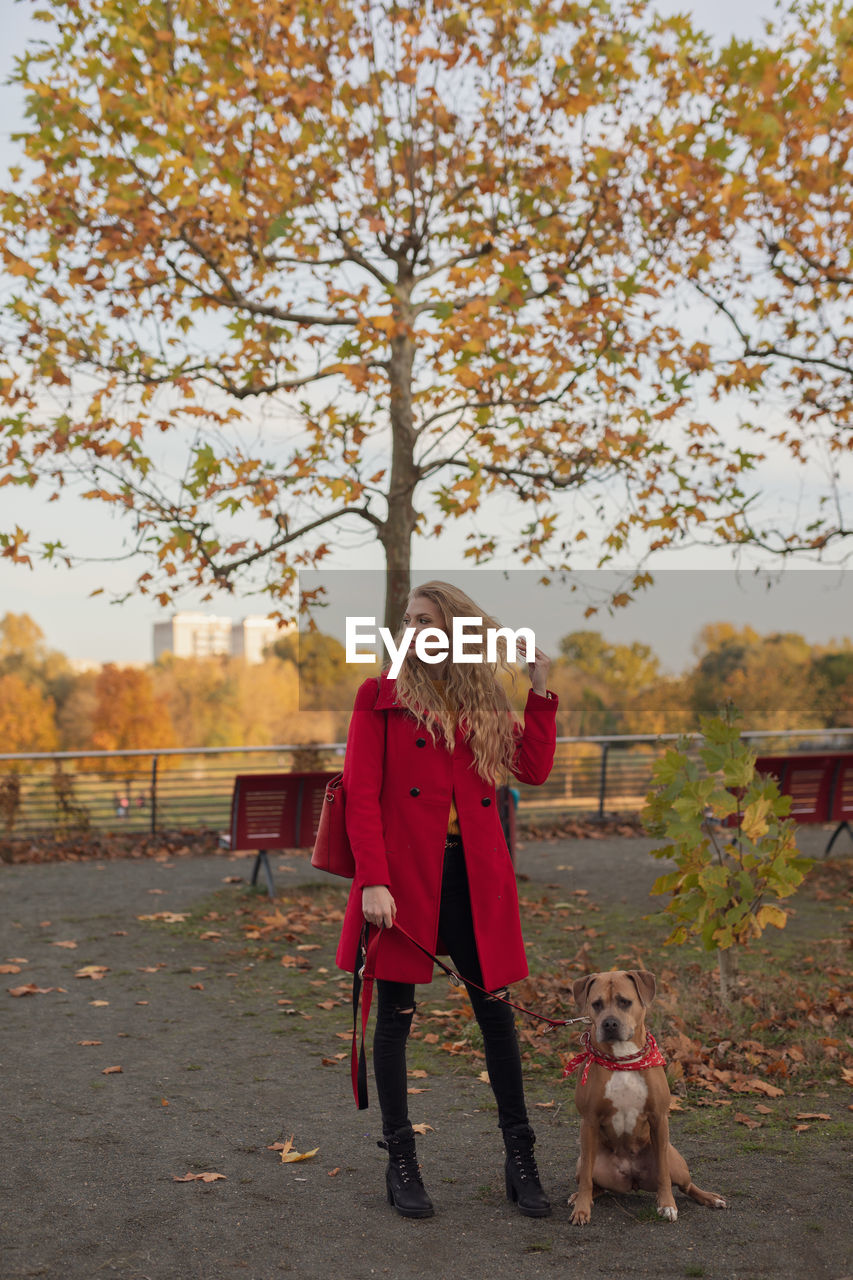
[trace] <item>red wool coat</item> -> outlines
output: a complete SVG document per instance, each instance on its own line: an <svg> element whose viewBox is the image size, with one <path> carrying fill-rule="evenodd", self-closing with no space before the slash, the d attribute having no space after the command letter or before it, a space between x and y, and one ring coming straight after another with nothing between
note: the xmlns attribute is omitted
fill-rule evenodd
<svg viewBox="0 0 853 1280"><path fill-rule="evenodd" d="M352 973L363 921L362 890L365 885L385 884L396 900L398 923L434 954L437 948L441 881L451 795L455 801L468 874L474 929L485 989L493 990L524 978L528 972L520 925L515 873L500 824L494 785L485 782L476 770L473 753L458 728L453 753L395 702L395 682L385 674L378 683L370 678L358 690L349 728L344 768L347 830L355 858L356 870L337 953L337 966ZM522 729L518 729L513 774L523 783L542 784L550 774L555 748L557 698L540 696L530 689ZM433 963L395 929L383 930L376 951L376 977L398 981L420 983L432 981Z"/></svg>

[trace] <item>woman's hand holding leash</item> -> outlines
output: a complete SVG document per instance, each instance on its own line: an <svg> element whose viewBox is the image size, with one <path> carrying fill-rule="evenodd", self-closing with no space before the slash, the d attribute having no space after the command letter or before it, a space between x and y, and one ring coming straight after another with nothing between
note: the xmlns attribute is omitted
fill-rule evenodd
<svg viewBox="0 0 853 1280"><path fill-rule="evenodd" d="M369 924L380 927L384 926L388 928L392 928L397 911L396 903L387 886L383 885L364 886L362 893L362 906L364 918Z"/></svg>

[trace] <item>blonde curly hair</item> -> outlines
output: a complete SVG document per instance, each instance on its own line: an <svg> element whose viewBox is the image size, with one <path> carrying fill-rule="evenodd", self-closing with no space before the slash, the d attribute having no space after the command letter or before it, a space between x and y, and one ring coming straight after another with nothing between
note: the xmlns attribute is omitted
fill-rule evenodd
<svg viewBox="0 0 853 1280"><path fill-rule="evenodd" d="M498 636L496 662L455 663L448 659L441 682L430 677L428 667L417 659L412 645L407 652L396 680L397 701L422 723L435 744L438 732L442 735L449 750L453 750L456 724L460 725L471 748L477 771L484 780L497 785L509 774L515 750L515 729L520 722L498 677L498 671L509 671L513 684L517 674L508 662L505 641ZM483 631L501 626L496 620L482 611L468 595L450 583L432 580L414 588L409 595L409 603L422 597L431 601L440 612L442 629L450 637L453 617L478 617L482 619ZM395 641L399 644L405 629L402 622ZM473 641L465 641L468 651L473 652Z"/></svg>

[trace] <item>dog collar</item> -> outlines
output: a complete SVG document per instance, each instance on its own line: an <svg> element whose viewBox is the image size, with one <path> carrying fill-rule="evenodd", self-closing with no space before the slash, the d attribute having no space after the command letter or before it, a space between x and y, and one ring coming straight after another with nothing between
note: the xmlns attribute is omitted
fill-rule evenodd
<svg viewBox="0 0 853 1280"><path fill-rule="evenodd" d="M574 1073L583 1063L583 1069L580 1084L586 1084L591 1063L595 1062L611 1071L634 1070L641 1070L656 1066L666 1067L666 1061L651 1033L647 1033L646 1040L643 1049L637 1053L621 1058L617 1058L601 1054L592 1046L590 1033L585 1031L581 1038L585 1048L566 1063L562 1074L564 1078Z"/></svg>

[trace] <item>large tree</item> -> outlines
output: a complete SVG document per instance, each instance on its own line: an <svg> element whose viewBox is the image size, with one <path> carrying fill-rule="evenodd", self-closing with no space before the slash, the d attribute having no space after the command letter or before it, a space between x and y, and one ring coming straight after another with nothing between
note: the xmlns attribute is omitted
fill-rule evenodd
<svg viewBox="0 0 853 1280"><path fill-rule="evenodd" d="M758 509L730 534L780 556L845 548L853 534L849 492L853 469L853 124L853 12L847 0L795 0L781 7L761 41L734 40L702 68L696 111L683 125L682 147L698 180L692 197L679 192L678 218L691 208L698 249L685 264L685 275L721 321L705 356L717 395L740 391L755 448L775 447L796 473L809 467L811 500L792 502L788 511ZM703 239L716 246L713 253L702 252Z"/></svg>
<svg viewBox="0 0 853 1280"><path fill-rule="evenodd" d="M275 599L289 585L295 565L321 562L332 540L359 531L381 541L388 568L387 616L396 621L406 591L412 538L476 510L486 495L502 489L527 507L515 548L526 562L547 552L553 562L570 563L572 546L603 520L601 563L641 531L643 547L666 545L703 520L720 531L736 523L747 453L733 450L689 413L690 372L703 364L702 348L678 332L667 303L685 237L691 246L694 175L685 157L681 122L691 115L707 50L682 18L656 20L640 2L583 5L550 0L420 0L401 6L386 0L41 0L48 38L22 58L17 75L28 96L23 162L3 203L2 259L18 285L6 313L2 483L82 482L87 496L127 509L130 551L150 555L138 582L167 604L177 585L262 585ZM13 560L31 554L27 530L5 529L0 544ZM496 549L497 537L471 529L469 553L476 564ZM59 535L41 549L48 555L69 552Z"/></svg>

